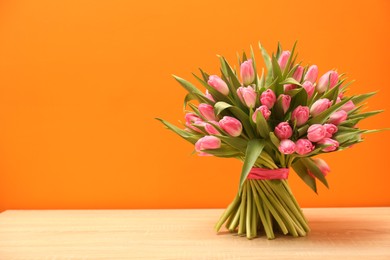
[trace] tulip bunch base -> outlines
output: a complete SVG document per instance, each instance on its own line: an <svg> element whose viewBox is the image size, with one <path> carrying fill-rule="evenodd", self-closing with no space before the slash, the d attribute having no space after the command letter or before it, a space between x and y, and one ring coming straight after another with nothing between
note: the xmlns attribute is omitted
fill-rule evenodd
<svg viewBox="0 0 390 260"><path fill-rule="evenodd" d="M280 233L284 235L291 235L294 237L304 237L310 230L307 221L302 212L289 187L287 180L267 180L247 179L244 183L241 190L222 215L215 227L217 233L223 225L232 233L237 233L241 236L245 236L249 239L255 238L264 232L267 239L275 239L275 233Z"/></svg>

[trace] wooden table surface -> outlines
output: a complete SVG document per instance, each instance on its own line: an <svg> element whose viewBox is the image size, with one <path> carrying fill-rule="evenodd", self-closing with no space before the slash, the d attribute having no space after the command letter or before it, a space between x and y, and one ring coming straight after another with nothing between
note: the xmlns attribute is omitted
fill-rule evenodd
<svg viewBox="0 0 390 260"><path fill-rule="evenodd" d="M306 237L298 238L279 236L274 240L267 240L264 236L251 240L224 232L215 234L213 227L223 210L217 209L193 210L9 210L0 214L0 260L25 259L54 259L58 260L73 259L240 259L390 259L390 208L322 208L320 209L303 209L313 231Z"/></svg>

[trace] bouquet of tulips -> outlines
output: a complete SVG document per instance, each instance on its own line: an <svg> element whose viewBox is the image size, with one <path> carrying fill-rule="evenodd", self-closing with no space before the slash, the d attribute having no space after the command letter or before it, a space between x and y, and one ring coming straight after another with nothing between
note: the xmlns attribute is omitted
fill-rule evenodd
<svg viewBox="0 0 390 260"><path fill-rule="evenodd" d="M361 134L377 131L359 129L357 125L359 121L382 111L364 112L362 102L376 93L349 96L345 94L350 82L346 83L344 77L334 70L328 71L318 79L318 66L296 63L295 43L291 51L283 51L279 43L276 53L270 56L259 43L260 50L266 67L258 76L253 48L249 57L244 52L242 56L238 56L239 72L228 64L224 57L219 57L221 65L220 75L210 75L200 69L200 76L194 75L197 80L205 89L205 93L189 82L179 77L173 76L188 92L184 100L184 109L191 108L185 115L184 129L158 118L165 126L194 145L197 153L202 156L233 157L243 162L237 195L222 215L216 225L217 232L224 223L226 228L250 239L258 236L258 232L264 232L268 239L274 239L276 231L296 237L306 235L309 230L307 222L289 187L287 179L290 167L315 193L318 180L328 188L326 176L330 169L324 160L313 157L320 154L342 150L362 141Z"/></svg>

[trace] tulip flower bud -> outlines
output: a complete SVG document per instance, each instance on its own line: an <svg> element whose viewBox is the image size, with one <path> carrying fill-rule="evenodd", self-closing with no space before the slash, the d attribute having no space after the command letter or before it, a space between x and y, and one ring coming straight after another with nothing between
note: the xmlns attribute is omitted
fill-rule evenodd
<svg viewBox="0 0 390 260"><path fill-rule="evenodd" d="M298 66L292 76L295 80L299 82L301 81L304 69L302 66Z"/></svg>
<svg viewBox="0 0 390 260"><path fill-rule="evenodd" d="M326 132L326 136L324 137L328 138L331 138L338 130L337 126L333 124L324 124L324 125Z"/></svg>
<svg viewBox="0 0 390 260"><path fill-rule="evenodd" d="M257 114L260 111L265 119L265 121L266 119L267 121L271 114L271 112L265 105L261 105L263 106L258 107L253 114L252 117L253 122L255 122L256 124Z"/></svg>
<svg viewBox="0 0 390 260"><path fill-rule="evenodd" d="M218 130L211 124L209 123L205 123L204 127L206 132L211 135L216 135L220 134ZM218 122L214 121L213 122L213 123L218 124Z"/></svg>
<svg viewBox="0 0 390 260"><path fill-rule="evenodd" d="M326 134L326 130L324 126L320 124L313 124L308 128L307 135L308 139L312 142L317 142L325 138Z"/></svg>
<svg viewBox="0 0 390 260"><path fill-rule="evenodd" d="M294 142L288 139L285 139L281 141L278 148L281 153L284 154L291 154L295 152L296 146Z"/></svg>
<svg viewBox="0 0 390 260"><path fill-rule="evenodd" d="M318 115L330 107L332 103L329 99L325 98L321 99L320 99L313 103L310 110L310 114L314 117Z"/></svg>
<svg viewBox="0 0 390 260"><path fill-rule="evenodd" d="M228 116L224 116L219 122L219 125L225 132L234 137L241 135L242 131L242 125L240 121L233 117Z"/></svg>
<svg viewBox="0 0 390 260"><path fill-rule="evenodd" d="M209 155L211 155L201 151L206 150L217 149L221 147L221 140L218 138L214 136L205 136L201 138L195 143L195 150L198 152L200 152L199 155L204 155L202 156Z"/></svg>
<svg viewBox="0 0 390 260"><path fill-rule="evenodd" d="M292 135L292 129L290 125L286 122L281 122L275 127L274 131L275 135L279 138L279 140L287 139L291 137Z"/></svg>
<svg viewBox="0 0 390 260"><path fill-rule="evenodd" d="M318 142L318 144L328 145L330 145L322 149L322 151L327 152L329 152L337 150L339 146L339 142L333 139L327 138L325 138Z"/></svg>
<svg viewBox="0 0 390 260"><path fill-rule="evenodd" d="M305 75L304 80L304 81L308 81L312 83L313 84L315 83L318 75L318 67L315 65L311 65L313 66L310 66Z"/></svg>
<svg viewBox="0 0 390 260"><path fill-rule="evenodd" d="M278 98L277 104L282 108L284 115L287 112L290 106L291 100L291 96L283 94L281 94Z"/></svg>
<svg viewBox="0 0 390 260"><path fill-rule="evenodd" d="M211 121L216 121L217 119L215 115L213 106L208 104L202 103L200 105L199 103L198 109L202 116L208 120Z"/></svg>
<svg viewBox="0 0 390 260"><path fill-rule="evenodd" d="M348 115L344 110L339 110L341 111L334 112L330 117L328 121L330 123L336 125L338 125L346 120Z"/></svg>
<svg viewBox="0 0 390 260"><path fill-rule="evenodd" d="M242 80L245 85L249 85L254 81L255 77L254 69L253 67L252 60L250 59L248 60L243 62L240 67L240 72Z"/></svg>
<svg viewBox="0 0 390 260"><path fill-rule="evenodd" d="M345 110L343 111L348 112L354 109L355 107L355 106L352 100L351 100L347 102L339 109L341 110Z"/></svg>
<svg viewBox="0 0 390 260"><path fill-rule="evenodd" d="M319 81L316 87L318 92L321 93L325 92L326 90L331 89L337 85L338 81L338 73L335 71L332 70L327 72L319 79Z"/></svg>
<svg viewBox="0 0 390 260"><path fill-rule="evenodd" d="M292 84L285 84L283 85L285 94L286 92L291 90L296 89L296 85Z"/></svg>
<svg viewBox="0 0 390 260"><path fill-rule="evenodd" d="M309 81L305 81L302 85L302 86L306 91L309 99L310 98L313 96L313 95L315 88L313 84Z"/></svg>
<svg viewBox="0 0 390 260"><path fill-rule="evenodd" d="M212 101L215 102L215 100L211 94L210 94L208 90L206 90L205 94L206 98L207 98Z"/></svg>
<svg viewBox="0 0 390 260"><path fill-rule="evenodd" d="M237 90L237 94L241 102L245 105L250 108L254 108L256 103L256 93L252 87L250 86L246 87L239 87Z"/></svg>
<svg viewBox="0 0 390 260"><path fill-rule="evenodd" d="M320 170L325 177L330 171L330 168L327 163L323 160L319 158L314 158L313 160L314 162Z"/></svg>
<svg viewBox="0 0 390 260"><path fill-rule="evenodd" d="M308 139L300 139L295 142L296 147L296 152L301 155L304 155L309 153L313 151L315 147Z"/></svg>
<svg viewBox="0 0 390 260"><path fill-rule="evenodd" d="M221 78L216 75L213 75L209 76L208 84L219 92L223 94L224 95L228 95L229 93L229 89L227 85Z"/></svg>
<svg viewBox="0 0 390 260"><path fill-rule="evenodd" d="M270 89L268 89L263 92L262 93L260 99L261 104L267 106L269 110L270 109L271 109L276 101L276 96L274 92Z"/></svg>
<svg viewBox="0 0 390 260"><path fill-rule="evenodd" d="M282 71L284 70L287 64L289 58L291 54L290 51L283 51L280 56L278 60L278 63Z"/></svg>
<svg viewBox="0 0 390 260"><path fill-rule="evenodd" d="M306 106L298 106L297 109L296 107L292 113L291 120L296 123L297 126L300 126L304 124L308 121L309 115L309 108Z"/></svg>

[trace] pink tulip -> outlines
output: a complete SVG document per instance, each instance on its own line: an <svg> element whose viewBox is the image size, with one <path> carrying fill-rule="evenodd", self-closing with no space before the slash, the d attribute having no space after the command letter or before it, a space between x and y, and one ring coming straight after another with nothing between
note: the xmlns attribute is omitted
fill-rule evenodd
<svg viewBox="0 0 390 260"><path fill-rule="evenodd" d="M296 107L292 113L291 119L294 123L295 120L297 126L300 126L304 124L308 121L309 115L309 108L306 106L298 106L297 109Z"/></svg>
<svg viewBox="0 0 390 260"><path fill-rule="evenodd" d="M186 122L191 124L198 121L203 121L200 117L193 113L187 113L186 112L185 117Z"/></svg>
<svg viewBox="0 0 390 260"><path fill-rule="evenodd" d="M267 106L269 110L270 109L271 109L276 101L276 96L274 92L270 89L268 89L263 92L262 92L260 100L261 104Z"/></svg>
<svg viewBox="0 0 390 260"><path fill-rule="evenodd" d="M313 142L317 142L325 138L326 134L326 130L324 126L320 124L313 124L308 128L307 135L308 139Z"/></svg>
<svg viewBox="0 0 390 260"><path fill-rule="evenodd" d="M283 51L280 56L278 60L278 63L282 71L284 70L287 64L289 58L291 54L290 51Z"/></svg>
<svg viewBox="0 0 390 260"><path fill-rule="evenodd" d="M281 140L290 138L292 135L292 129L288 123L286 122L281 122L275 127L274 131L276 136Z"/></svg>
<svg viewBox="0 0 390 260"><path fill-rule="evenodd" d="M309 81L305 81L302 85L302 86L306 91L309 99L310 98L313 96L313 95L315 88L313 84Z"/></svg>
<svg viewBox="0 0 390 260"><path fill-rule="evenodd" d="M237 90L237 94L241 102L245 105L250 108L254 108L256 103L256 93L252 87L250 86L246 87L239 87Z"/></svg>
<svg viewBox="0 0 390 260"><path fill-rule="evenodd" d="M216 135L220 134L218 130L211 124L209 123L205 123L204 127L206 132L211 135ZM217 124L219 123L214 121L213 123Z"/></svg>
<svg viewBox="0 0 390 260"><path fill-rule="evenodd" d="M253 66L252 61L251 59L248 60L243 62L240 67L240 73L244 84L247 85L251 84L254 80L255 79L255 75Z"/></svg>
<svg viewBox="0 0 390 260"><path fill-rule="evenodd" d="M296 146L294 142L288 139L285 139L281 141L279 147L278 146L279 151L283 154L291 154L295 152Z"/></svg>
<svg viewBox="0 0 390 260"><path fill-rule="evenodd" d="M285 84L283 85L284 89L284 92L290 91L291 90L296 89L296 85L292 84Z"/></svg>
<svg viewBox="0 0 390 260"><path fill-rule="evenodd" d="M261 105L263 106L258 107L253 114L252 117L253 122L255 122L256 124L257 114L260 111L265 119L265 121L266 119L267 121L271 114L271 112L265 105Z"/></svg>
<svg viewBox="0 0 390 260"><path fill-rule="evenodd" d="M313 159L315 163L321 171L325 177L330 171L330 168L327 163L323 160L319 158L314 158L316 159Z"/></svg>
<svg viewBox="0 0 390 260"><path fill-rule="evenodd" d="M278 98L278 103L282 105L281 106L285 115L286 111L287 112L290 106L291 100L291 96L283 94L281 94Z"/></svg>
<svg viewBox="0 0 390 260"><path fill-rule="evenodd" d="M331 138L338 130L337 126L333 124L324 124L324 125L326 132L326 136L324 137L328 138Z"/></svg>
<svg viewBox="0 0 390 260"><path fill-rule="evenodd" d="M295 142L296 147L296 152L301 155L307 154L313 151L315 147L308 139L300 139Z"/></svg>
<svg viewBox="0 0 390 260"><path fill-rule="evenodd" d="M322 151L327 152L329 152L334 151L338 149L339 145L338 141L329 138L325 138L318 142L318 144L322 145L330 145L322 149Z"/></svg>
<svg viewBox="0 0 390 260"><path fill-rule="evenodd" d="M218 120L216 116L215 115L213 106L209 105L210 104L201 103L200 105L199 103L198 109L202 116L208 120L210 121L214 121Z"/></svg>
<svg viewBox="0 0 390 260"><path fill-rule="evenodd" d="M208 90L206 90L205 94L206 98L207 98L212 101L215 102L215 100L211 94L210 94Z"/></svg>
<svg viewBox="0 0 390 260"><path fill-rule="evenodd" d="M338 98L342 99L344 95L344 92L339 92L338 97Z"/></svg>
<svg viewBox="0 0 390 260"><path fill-rule="evenodd" d="M217 149L221 147L221 143L220 139L214 136L205 136L201 138L195 143L195 150L201 153L198 155L210 155L201 151L206 150Z"/></svg>
<svg viewBox="0 0 390 260"><path fill-rule="evenodd" d="M343 111L348 112L354 109L355 107L355 106L352 100L351 100L347 102L339 109L341 110L345 110Z"/></svg>
<svg viewBox="0 0 390 260"><path fill-rule="evenodd" d="M329 99L325 98L321 99L320 99L315 102L314 103L311 107L310 112L310 114L314 117L318 115L327 109L332 105L332 103Z"/></svg>
<svg viewBox="0 0 390 260"><path fill-rule="evenodd" d="M318 67L315 65L311 65L313 66L310 66L305 75L304 80L304 81L308 81L312 83L313 84L315 83L318 75Z"/></svg>
<svg viewBox="0 0 390 260"><path fill-rule="evenodd" d="M233 117L228 116L224 116L219 122L219 125L225 132L234 137L241 135L242 131L242 125L240 121Z"/></svg>
<svg viewBox="0 0 390 260"><path fill-rule="evenodd" d="M331 89L337 85L338 81L338 73L335 71L331 70L327 72L320 78L318 83L316 87L317 87L317 91L320 93L322 93L329 89Z"/></svg>
<svg viewBox="0 0 390 260"><path fill-rule="evenodd" d="M229 93L229 89L227 85L221 78L216 75L213 75L209 76L208 84L219 92L223 94L224 95L228 95Z"/></svg>
<svg viewBox="0 0 390 260"><path fill-rule="evenodd" d="M336 104L341 102L341 98L339 97L337 97L336 100Z"/></svg>
<svg viewBox="0 0 390 260"><path fill-rule="evenodd" d="M298 66L296 70L295 71L292 76L295 80L299 82L301 81L304 69L302 66Z"/></svg>
<svg viewBox="0 0 390 260"><path fill-rule="evenodd" d="M330 117L328 121L330 123L336 125L338 125L346 120L348 116L347 112L343 111L345 110L339 110L341 111L334 112Z"/></svg>

